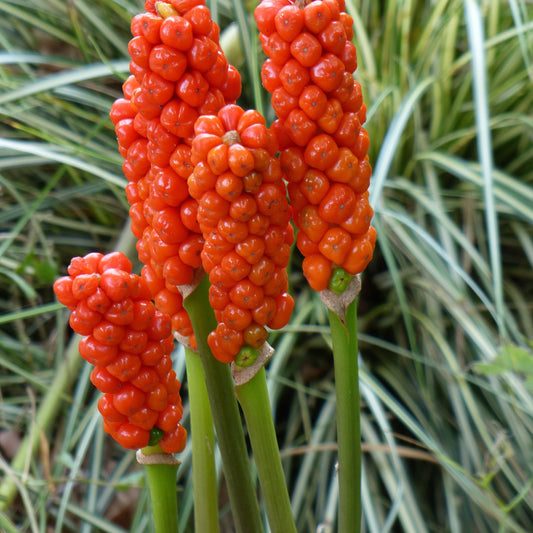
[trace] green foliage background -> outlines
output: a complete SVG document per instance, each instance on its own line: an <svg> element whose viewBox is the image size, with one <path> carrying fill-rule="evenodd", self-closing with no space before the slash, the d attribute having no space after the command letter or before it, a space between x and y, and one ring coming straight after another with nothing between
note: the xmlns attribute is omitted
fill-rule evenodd
<svg viewBox="0 0 533 533"><path fill-rule="evenodd" d="M364 465L363 506L366 532L530 531L533 520L533 366L531 342L533 338L533 4L525 0L385 0L347 0L347 10L354 17L359 64L356 75L365 90L374 174L371 195L374 206L379 249L364 278L359 308ZM97 398L88 381L89 370L76 356L76 338L71 338L65 311L54 301L51 284L74 255L119 249L136 257L128 226L121 162L108 112L128 72L129 21L143 6L134 0L31 0L24 2L0 0L0 409L0 497L18 494L13 506L0 502L0 531L123 531L150 532L148 502L142 471L104 436L95 408ZM336 499L334 397L326 311L302 280L295 253L290 280L297 305L289 328L270 337L278 351L269 369L269 386L294 510L300 531L334 531ZM245 84L240 104L273 115L259 81L261 54L249 15L240 0L212 1L210 8L222 27L222 43L229 60L240 69ZM187 448L180 471L181 530L192 531L190 453ZM221 498L222 526L231 531L225 500ZM177 348L174 367L183 378L183 353ZM123 494L136 504L119 507Z"/></svg>

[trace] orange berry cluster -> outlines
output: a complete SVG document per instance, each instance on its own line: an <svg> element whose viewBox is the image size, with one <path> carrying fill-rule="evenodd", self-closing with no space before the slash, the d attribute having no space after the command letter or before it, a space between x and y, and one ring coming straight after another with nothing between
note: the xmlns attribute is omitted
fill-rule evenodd
<svg viewBox="0 0 533 533"><path fill-rule="evenodd" d="M234 67L229 65L219 45L219 27L213 21L204 0L172 0L167 3L148 1L145 6L146 12L134 17L131 24L132 38L128 46L131 58L130 69L132 74L123 85L124 96L113 104L110 114L117 135L120 153L124 158L123 171L129 182L126 188L130 209L132 231L138 239L137 248L140 260L145 265L141 274L148 284L157 308L171 316L173 330L189 340L192 347L196 345L190 320L183 306L178 287L190 283L193 279L195 270L201 266L200 252L203 246L203 240L196 216L198 206L196 200L189 196L186 181L193 168L190 157L194 123L199 116L215 113L227 102L234 102L241 93L240 76Z"/></svg>
<svg viewBox="0 0 533 533"><path fill-rule="evenodd" d="M345 11L344 0L315 0L310 2L285 0L263 0L254 12L263 49L268 58L262 67L262 83L272 96L271 101L278 118L273 125L279 139L281 165L289 181L288 190L297 229L297 246L304 256L303 271L312 289L325 290L338 266L351 275L362 272L372 258L376 236L374 228L370 226L373 211L368 201L368 187L372 171L367 154L370 138L362 126L366 118L366 107L363 103L361 85L352 76L357 67L356 50L351 41L353 37L353 20Z"/></svg>
<svg viewBox="0 0 533 533"><path fill-rule="evenodd" d="M83 358L95 366L90 377L91 381L103 394L98 403L98 408L103 417L105 431L126 449L138 449L158 441L162 450L168 453L175 453L184 449L187 433L180 423L183 410L179 392L180 384L172 367L171 354L174 346L169 316L155 309L147 285L141 277L132 273L131 262L121 253L115 252L104 256L99 253L73 258L68 268L68 276L60 277L54 284L54 290L59 301L71 310L70 323L73 330L84 337L80 342L79 349Z"/></svg>
<svg viewBox="0 0 533 533"><path fill-rule="evenodd" d="M211 282L209 298L219 325L208 337L208 342L215 357L222 362L235 361L242 366L250 365L257 356L257 351L268 337L265 326L276 329L286 326L295 303L288 293L287 269L294 237L290 222L291 212L279 160L275 155L279 148L275 136L266 127L264 118L255 110L245 111L237 105L226 105L216 115L200 117L195 124L195 135L192 145L191 160L195 168L188 180L189 192L198 202L198 220L205 242L201 255L203 266Z"/></svg>

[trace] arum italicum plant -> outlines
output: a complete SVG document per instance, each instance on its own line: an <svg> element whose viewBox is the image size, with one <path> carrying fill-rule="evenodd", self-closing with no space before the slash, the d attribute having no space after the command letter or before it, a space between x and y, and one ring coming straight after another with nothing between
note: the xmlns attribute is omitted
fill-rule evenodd
<svg viewBox="0 0 533 533"><path fill-rule="evenodd" d="M167 2L145 2L146 12L133 17L129 47L131 74L123 84L123 97L115 101L110 112L124 164L132 230L142 268L140 277L131 273L131 264L122 254L93 254L71 260L67 276L53 284L58 299L72 311L70 326L84 337L79 345L82 357L96 366L90 380L104 394L97 403L107 432L125 448L138 449L137 460L147 468L156 532L178 531L176 500L171 494L177 461L169 456L184 449L186 433L180 424L182 410L175 370L171 370L171 330L187 348L188 366L191 373L191 423L199 428L201 438L193 441L193 483L195 490L195 525L202 530L216 529L214 455L201 439L214 446L207 410L199 414L192 402L209 400L237 532L262 530L232 383L245 418L270 529L276 533L296 531L269 403L264 366L272 355L267 330L286 327L295 304L288 292L287 268L294 236L291 217L298 230L297 246L304 256L304 275L329 308L335 358L338 420L339 531L359 531L361 522L359 410L355 305L359 284L353 276L362 272L372 257L376 231L370 226L368 136L362 125L367 117L360 86L352 77L357 65L352 19L337 0L316 1L306 6L265 0L254 11L263 48L269 58L262 67L263 86L274 94L278 119L269 129L262 114L233 104L240 94L240 75L228 62L219 44L219 28L201 0L175 0ZM198 351L206 386L202 391L194 353ZM232 378L227 365L232 362Z"/></svg>
<svg viewBox="0 0 533 533"><path fill-rule="evenodd" d="M532 14L527 1L346 2L346 12L353 18L354 38L331 2L310 3L332 20L357 47L358 65L349 97L316 73L340 63L351 73L354 55L320 27L322 15L300 26L302 15L284 2L263 3L264 12L240 1L208 3L210 18L220 24L220 50L203 8L188 15L197 41L169 51L167 42L151 42L165 20L193 4L148 5L149 18L137 17L141 3L102 0L94 5L78 0L70 4L1 2L1 124L0 199L0 286L3 290L0 341L2 404L0 530L65 530L140 531L227 531L301 531L355 531L361 518L367 531L529 531L531 510L531 364L532 312L527 300L531 285L531 132ZM149 288L153 302L169 319L177 341L172 359L183 398L182 422L190 436L177 465L147 465L151 502L134 454L121 451L104 431L91 381L111 386L113 380L78 356L78 336L64 347L68 332L64 312L49 293L52 281L64 273L72 255L85 256L93 250L126 252ZM283 275L292 238L283 216L258 239L236 240L226 250L213 231L213 218L220 214L222 234L236 236L250 205L263 206L257 178L242 181L245 208L224 211L240 188L231 155L239 145L255 153L254 172L279 189L277 167L263 168L276 149L296 232L287 275ZM213 118L203 119L238 99L242 110L258 109L274 133L279 146L272 146L257 114L250 115L255 138L234 123L238 136L224 137ZM261 249L278 271L259 312L240 283L270 269L252 264ZM380 253L363 276L358 325L352 296L357 292L356 258L364 269L374 238L372 207ZM203 102L195 102L179 82L192 69L202 73L209 86ZM354 167L350 153L362 164L357 175L368 180L371 160L375 171L368 196L354 180L341 181ZM195 135L204 137L196 146L213 141L203 162L186 159ZM130 518L114 517L124 486L133 494ZM156 448L145 448L146 462L176 462ZM197 166L196 197L190 198L185 175ZM124 415L149 428L150 411ZM347 119L335 128L335 99ZM138 38L128 51L131 19ZM363 132L362 92L369 107ZM347 210L360 213L358 220L341 219ZM358 413L358 354L362 407ZM287 326L289 301L289 293L296 303ZM203 74L215 53L218 67ZM349 255L353 246L358 234L361 253ZM267 332L274 354L262 343ZM130 52L139 60L130 72ZM116 79L125 80L125 99ZM123 379L136 366L125 364ZM136 395L119 408L132 408ZM281 321L269 323L273 309ZM112 414L104 399L100 409ZM14 436L25 433L19 447Z"/></svg>

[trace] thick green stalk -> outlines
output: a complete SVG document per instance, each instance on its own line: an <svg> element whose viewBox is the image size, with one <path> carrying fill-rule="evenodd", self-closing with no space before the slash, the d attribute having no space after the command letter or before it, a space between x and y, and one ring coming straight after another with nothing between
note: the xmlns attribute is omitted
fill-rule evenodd
<svg viewBox="0 0 533 533"><path fill-rule="evenodd" d="M336 399L337 421L338 461L339 495L338 533L359 533L361 529L361 448L360 425L360 407L358 374L357 315L357 305L355 299L347 308L345 325L335 313L328 310L333 346Z"/></svg>
<svg viewBox="0 0 533 533"><path fill-rule="evenodd" d="M236 393L245 417L259 478L263 498L270 528L272 533L296 533L296 528L290 504L290 500L282 467L278 444L271 412L264 367L249 381L236 387Z"/></svg>
<svg viewBox="0 0 533 533"><path fill-rule="evenodd" d="M215 462L215 449L213 421L201 361L197 354L185 348L186 359L188 394L190 409L192 447L193 451L192 465L193 473L194 511L195 530L213 533L218 533L219 529L218 516L218 492Z"/></svg>
<svg viewBox="0 0 533 533"><path fill-rule="evenodd" d="M237 533L254 533L263 531L262 523L254 485L252 481L246 445L229 365L221 363L214 358L207 342L207 336L216 326L216 321L208 299L209 282L206 275L194 292L184 300L184 306L190 317L194 330L204 374L215 427L217 440L222 459L225 478Z"/></svg>
<svg viewBox="0 0 533 533"><path fill-rule="evenodd" d="M168 464L144 464L145 469L147 476L152 505L153 517L153 524L155 533L178 533L178 512L176 482L176 476L179 463L170 460ZM158 456L171 458L173 457L163 453L158 446L144 448L142 452L145 458L158 457Z"/></svg>

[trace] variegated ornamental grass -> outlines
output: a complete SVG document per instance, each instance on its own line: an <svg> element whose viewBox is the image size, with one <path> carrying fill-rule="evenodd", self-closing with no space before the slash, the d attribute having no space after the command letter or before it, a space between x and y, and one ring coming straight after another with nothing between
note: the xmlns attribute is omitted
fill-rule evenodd
<svg viewBox="0 0 533 533"><path fill-rule="evenodd" d="M533 250L533 150L532 146L533 6L527 1L369 1L347 1L347 10L354 19L358 66L356 73L368 105L367 124L373 173L370 195L378 237L377 254L363 278L359 314L363 455L363 514L367 531L528 531L533 511L531 441L533 419L531 347L533 336L532 282ZM0 530L44 531L46 522L59 531L74 526L82 531L149 531L147 495L133 457L110 447L97 420L96 397L89 386L90 368L77 366L65 312L54 301L50 285L73 255L118 248L134 257L129 231L121 162L108 112L128 71L129 22L141 5L128 0L17 3L0 0L0 305L1 469L0 495L19 493L15 506L0 506ZM326 530L335 520L335 411L326 309L305 285L295 256L289 281L297 304L290 326L270 337L277 351L268 368L268 385L293 507L300 531ZM212 3L212 13L223 29L221 44L244 78L242 106L255 106L271 122L275 117L259 79L262 56L246 5L237 0ZM179 470L181 530L191 531L190 456L186 450ZM130 489L135 506L125 507L122 523L115 516L123 489ZM173 356L179 380L183 377L185 358L179 349ZM184 397L184 424L189 410ZM38 453L29 461L30 447Z"/></svg>

